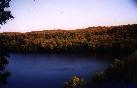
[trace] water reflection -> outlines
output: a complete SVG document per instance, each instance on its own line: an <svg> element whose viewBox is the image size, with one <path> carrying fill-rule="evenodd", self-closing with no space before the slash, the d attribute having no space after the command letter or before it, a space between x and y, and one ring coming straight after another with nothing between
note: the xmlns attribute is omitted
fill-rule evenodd
<svg viewBox="0 0 137 88"><path fill-rule="evenodd" d="M102 70L106 68L110 62L105 60L105 57L99 57L85 54L86 55L79 54L81 55L71 54L21 54L14 53L10 54L9 62L10 62L8 66L6 68L12 72L12 74L8 80L8 84L3 87L4 88L11 88L9 87L16 88L63 88L65 82L69 80L74 76L81 77L79 78L83 78L86 80L90 79L91 76L96 72Z"/></svg>
<svg viewBox="0 0 137 88"><path fill-rule="evenodd" d="M1 86L7 83L7 79L10 75L10 71L9 73L6 69L6 65L8 64L8 60L7 59L8 55L5 53L0 52L0 88L3 87Z"/></svg>

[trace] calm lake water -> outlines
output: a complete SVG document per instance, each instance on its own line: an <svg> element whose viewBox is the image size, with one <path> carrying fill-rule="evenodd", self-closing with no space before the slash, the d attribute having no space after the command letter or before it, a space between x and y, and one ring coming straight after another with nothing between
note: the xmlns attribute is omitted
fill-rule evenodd
<svg viewBox="0 0 137 88"><path fill-rule="evenodd" d="M110 63L111 62L107 61L103 58L98 57L90 55L86 55L76 54L78 55L72 54L10 54L9 62L10 62L7 67L8 71L12 74L8 77L7 81L8 83L2 87L5 88L63 88L63 86L64 82L69 80L72 76L76 76L84 78L86 80L90 79L94 75L96 71L101 71L107 67Z"/></svg>

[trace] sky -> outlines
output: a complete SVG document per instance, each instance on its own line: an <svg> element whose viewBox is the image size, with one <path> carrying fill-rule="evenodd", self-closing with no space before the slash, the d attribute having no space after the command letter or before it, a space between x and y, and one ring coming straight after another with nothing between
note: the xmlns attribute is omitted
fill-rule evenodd
<svg viewBox="0 0 137 88"><path fill-rule="evenodd" d="M120 25L133 24L137 24L137 3L134 2L137 0L11 0L10 5L11 6L9 9L12 13L15 18L11 20L8 20L6 24L2 25L0 29L0 32L19 32L38 31L44 30L63 29L67 29L65 30L72 29L76 29L89 27L96 26L103 26Z"/></svg>

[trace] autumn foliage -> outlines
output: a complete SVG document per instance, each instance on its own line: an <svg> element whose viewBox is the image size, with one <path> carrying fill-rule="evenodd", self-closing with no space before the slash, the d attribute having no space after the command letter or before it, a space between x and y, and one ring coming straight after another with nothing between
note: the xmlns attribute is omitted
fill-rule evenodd
<svg viewBox="0 0 137 88"><path fill-rule="evenodd" d="M22 33L12 32L8 32L0 33L0 46L6 46L7 49L12 52L86 52L110 52L127 51L131 51L137 48L137 24L133 24L133 25L112 26L108 27L103 26L93 27L89 27L84 29L70 30L51 30L37 31Z"/></svg>

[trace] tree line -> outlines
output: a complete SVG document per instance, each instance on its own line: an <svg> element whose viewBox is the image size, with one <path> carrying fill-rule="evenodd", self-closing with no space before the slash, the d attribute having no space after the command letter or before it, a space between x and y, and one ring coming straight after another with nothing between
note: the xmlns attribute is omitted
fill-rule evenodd
<svg viewBox="0 0 137 88"><path fill-rule="evenodd" d="M23 33L17 32L6 32L0 33L0 46L4 46L8 51L13 52L26 52L24 53L33 52L86 52L110 52L127 51L132 51L137 48L137 24L134 24L130 25L113 26L105 27L107 26L89 27L84 29L68 30L53 30L35 31Z"/></svg>

